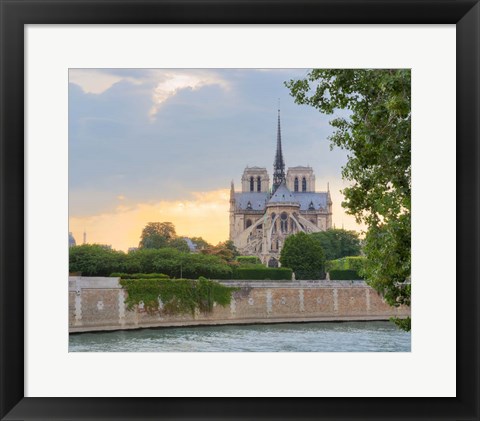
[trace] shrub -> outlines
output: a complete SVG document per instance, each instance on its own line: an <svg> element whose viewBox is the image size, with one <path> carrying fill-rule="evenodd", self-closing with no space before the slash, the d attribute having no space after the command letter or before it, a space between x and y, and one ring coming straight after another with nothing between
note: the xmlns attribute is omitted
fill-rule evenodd
<svg viewBox="0 0 480 421"><path fill-rule="evenodd" d="M365 257L359 256L350 256L339 259L327 261L326 265L327 271L338 270L351 270L356 271L360 273L365 263Z"/></svg>
<svg viewBox="0 0 480 421"><path fill-rule="evenodd" d="M130 273L154 273L155 269L153 263L158 254L160 250L158 249L137 249L127 254L125 268L125 272Z"/></svg>
<svg viewBox="0 0 480 421"><path fill-rule="evenodd" d="M332 260L348 256L355 256L359 255L361 250L360 241L356 232L352 231L347 231L343 229L330 229L328 230L309 234L309 236L317 241L321 246L327 260Z"/></svg>
<svg viewBox="0 0 480 421"><path fill-rule="evenodd" d="M236 259L240 265L241 266L248 264L261 264L261 263L260 259L256 256L238 256Z"/></svg>
<svg viewBox="0 0 480 421"><path fill-rule="evenodd" d="M306 270L298 269L295 273L295 279L300 280L324 280L326 277L326 273L324 270L320 269L316 270L310 269Z"/></svg>
<svg viewBox="0 0 480 421"><path fill-rule="evenodd" d="M355 280L364 279L362 275L362 269L365 263L365 257L359 256L349 256L340 259L328 261L326 265L331 280Z"/></svg>
<svg viewBox="0 0 480 421"><path fill-rule="evenodd" d="M284 267L292 268L295 273L296 279L324 279L324 266L325 262L323 250L320 244L307 234L301 232L293 235L286 238L284 245L281 252L280 261Z"/></svg>
<svg viewBox="0 0 480 421"><path fill-rule="evenodd" d="M228 279L232 277L232 268L220 257L213 255L195 254L185 253L173 248L151 249L141 249L133 251L127 254L97 245L84 245L70 248L70 272L81 272L85 276L119 276L126 279L150 278L154 279L159 277L182 278L196 279L202 276L213 279Z"/></svg>
<svg viewBox="0 0 480 421"><path fill-rule="evenodd" d="M229 279L232 275L232 269L223 259L214 255L194 254L182 255L181 258L175 262L175 265L170 272L171 277L180 277L179 268L179 264L181 263L181 267L182 277L193 279L200 277L204 277L214 279ZM168 259L164 260L160 258L156 262L158 271L169 274L168 270L171 263Z"/></svg>
<svg viewBox="0 0 480 421"><path fill-rule="evenodd" d="M165 274L172 278L184 278L195 279L201 276L216 279L226 279L230 278L232 274L232 270L228 264L220 257L212 255L196 254L184 253L176 249L168 248L150 249L137 250L128 254L126 268L126 272L131 273L143 273L147 274L158 273Z"/></svg>
<svg viewBox="0 0 480 421"><path fill-rule="evenodd" d="M162 311L167 314L178 314L189 313L194 314L195 310L197 309L203 312L212 312L214 301L220 305L225 306L229 304L231 300L231 293L237 289L225 286L213 281L200 277L198 281L194 280L131 279L127 280L121 280L121 285L127 292L126 304L129 310L143 301L145 310L150 313L154 312L159 310L159 298L163 304Z"/></svg>
<svg viewBox="0 0 480 421"><path fill-rule="evenodd" d="M116 251L106 246L97 244L86 244L69 248L69 272L72 273L79 272L84 276L107 276L114 271L124 270L126 257L125 253L120 251Z"/></svg>
<svg viewBox="0 0 480 421"><path fill-rule="evenodd" d="M363 279L358 273L357 271L353 270L331 270L330 269L329 274L331 280L358 280Z"/></svg>
<svg viewBox="0 0 480 421"><path fill-rule="evenodd" d="M110 275L110 277L119 277L123 279L169 279L169 276L165 274L159 273L139 273L129 274L125 273L115 272Z"/></svg>
<svg viewBox="0 0 480 421"><path fill-rule="evenodd" d="M292 280L292 270L289 268L268 268L261 265L257 265L260 267L240 267L235 269L233 273L233 278L239 280Z"/></svg>

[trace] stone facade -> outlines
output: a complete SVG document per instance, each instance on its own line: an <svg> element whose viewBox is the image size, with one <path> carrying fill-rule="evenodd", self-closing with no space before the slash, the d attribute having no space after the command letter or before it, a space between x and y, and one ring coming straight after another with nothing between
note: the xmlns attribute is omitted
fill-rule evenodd
<svg viewBox="0 0 480 421"><path fill-rule="evenodd" d="M332 228L332 203L329 190L322 192L315 192L315 176L312 168L308 166L289 167L285 176L283 156L281 147L280 114L278 118L277 147L275 158L273 182L271 186L267 169L263 167L246 167L242 176L242 192L235 192L233 181L231 185L230 196L229 222L230 232L229 236L241 254L258 256L263 263L269 266L278 266L280 253L286 237L297 232L317 232Z"/></svg>
<svg viewBox="0 0 480 421"><path fill-rule="evenodd" d="M101 278L69 277L69 329L71 333L78 332L99 331L157 327L203 325L302 322L326 321L387 320L392 316L403 317L410 316L410 308L404 307L392 308L372 289L361 281L307 281L285 282L250 281L221 281L224 285L236 286L240 289L234 293L231 303L227 308L215 304L213 311L207 314L199 313L192 315L167 315L162 313L160 302L158 311L152 314L148 313L140 306L131 311L127 311L125 303L126 291L121 288L118 278Z"/></svg>

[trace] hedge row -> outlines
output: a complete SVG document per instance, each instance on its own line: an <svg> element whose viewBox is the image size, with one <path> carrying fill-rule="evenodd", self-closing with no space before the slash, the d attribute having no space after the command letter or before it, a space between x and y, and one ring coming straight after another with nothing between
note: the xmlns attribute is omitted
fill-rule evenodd
<svg viewBox="0 0 480 421"><path fill-rule="evenodd" d="M261 264L261 263L260 259L256 256L238 256L236 259L238 263L242 266L246 264Z"/></svg>
<svg viewBox="0 0 480 421"><path fill-rule="evenodd" d="M169 276L165 274L159 273L138 273L130 274L118 272L117 272L110 274L110 277L119 277L123 279L169 279Z"/></svg>
<svg viewBox="0 0 480 421"><path fill-rule="evenodd" d="M332 270L350 270L359 272L363 267L365 261L365 257L361 256L349 256L340 259L332 260L326 262L326 267L327 271L331 273Z"/></svg>
<svg viewBox="0 0 480 421"><path fill-rule="evenodd" d="M353 270L330 270L329 272L330 280L359 280L363 279L358 273L357 271Z"/></svg>
<svg viewBox="0 0 480 421"><path fill-rule="evenodd" d="M232 269L225 260L217 256L211 255L184 253L172 248L152 249L144 249L133 251L127 254L119 251L112 250L100 245L83 245L69 248L69 273L81 272L82 276L108 276L113 273L142 274L158 273L165 274L172 278L182 278L196 279L202 276L212 279L232 279Z"/></svg>
<svg viewBox="0 0 480 421"><path fill-rule="evenodd" d="M321 270L304 270L300 269L295 271L295 276L296 280L322 280L326 279L326 275L325 271Z"/></svg>
<svg viewBox="0 0 480 421"><path fill-rule="evenodd" d="M236 268L233 272L233 279L240 280L292 280L292 270L288 268L268 268L263 266L261 267L247 267L243 268L243 267Z"/></svg>
<svg viewBox="0 0 480 421"><path fill-rule="evenodd" d="M292 270L288 268L268 268L258 264L257 267L244 267L236 268L233 273L233 279L240 280L292 280ZM119 277L125 280L144 280L155 279L160 280L165 279L169 279L169 276L164 274L152 273L148 274L142 273L131 274L116 272L110 275L110 277Z"/></svg>
<svg viewBox="0 0 480 421"><path fill-rule="evenodd" d="M242 267L235 269L233 276L234 279L241 280L292 280L292 270L288 268L267 268L262 266L261 268L257 267ZM130 274L117 272L111 274L110 277L119 277L123 279L169 279L168 275L160 273L142 273ZM329 272L331 280L355 280L364 279L354 270L332 270ZM317 273L312 279L325 279L325 273Z"/></svg>

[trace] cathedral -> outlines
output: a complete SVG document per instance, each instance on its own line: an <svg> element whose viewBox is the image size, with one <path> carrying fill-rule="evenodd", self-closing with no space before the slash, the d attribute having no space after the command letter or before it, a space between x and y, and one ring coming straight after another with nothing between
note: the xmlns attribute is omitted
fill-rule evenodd
<svg viewBox="0 0 480 421"><path fill-rule="evenodd" d="M311 167L307 166L289 167L285 175L285 165L282 150L280 120L280 110L278 110L278 119L276 152L274 161L272 186L266 167L245 167L241 182L241 192L235 192L233 180L231 184L229 217L230 221L230 238L242 255L249 255L258 256L263 263L271 267L279 266L280 253L286 237L299 232L309 233L322 231L332 228L332 204L329 189L325 192L315 192L315 176Z"/></svg>

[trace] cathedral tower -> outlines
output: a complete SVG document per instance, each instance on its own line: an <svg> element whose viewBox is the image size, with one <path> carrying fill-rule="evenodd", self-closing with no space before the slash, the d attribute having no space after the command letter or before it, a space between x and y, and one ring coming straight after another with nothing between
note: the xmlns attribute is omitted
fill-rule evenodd
<svg viewBox="0 0 480 421"><path fill-rule="evenodd" d="M246 167L241 179L242 191L235 192L233 181L230 187L230 210L229 214L230 238L241 254L257 256L263 264L274 267L278 266L282 248L288 236L301 232L309 233L323 231L331 228L332 220L332 204L329 188L323 192L315 192L315 177L312 166L302 166L290 167L286 172L281 142L280 110L278 110L277 143L273 169L273 181L271 191L269 183L269 176L266 168L257 166L251 167Z"/></svg>

